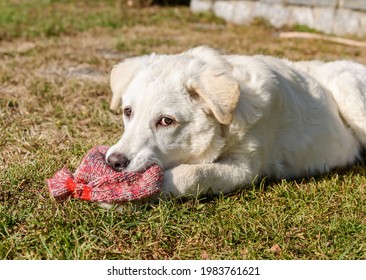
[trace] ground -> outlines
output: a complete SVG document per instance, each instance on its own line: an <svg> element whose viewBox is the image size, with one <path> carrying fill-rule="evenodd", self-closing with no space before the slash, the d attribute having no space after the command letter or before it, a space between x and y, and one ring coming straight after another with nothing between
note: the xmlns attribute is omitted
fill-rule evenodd
<svg viewBox="0 0 366 280"><path fill-rule="evenodd" d="M202 199L174 200L136 209L129 204L123 213L103 209L92 203L74 200L57 203L49 195L45 180L65 165L72 169L76 167L87 150L96 145L111 145L119 139L122 131L121 114L108 110L111 94L108 82L108 75L113 65L127 57L148 53L176 53L201 44L223 49L226 53L276 55L294 60L315 59L350 59L366 64L366 49L345 46L323 41L295 39L280 39L276 37L278 31L259 19L249 26L237 26L226 23L210 14L192 15L187 7L150 7L142 9L125 8L122 1L17 1L3 0L0 5L0 258L5 259L366 259L366 168L362 163L345 170L337 170L323 176L296 181L263 182L230 195ZM285 30L298 30L306 28L297 26Z"/></svg>

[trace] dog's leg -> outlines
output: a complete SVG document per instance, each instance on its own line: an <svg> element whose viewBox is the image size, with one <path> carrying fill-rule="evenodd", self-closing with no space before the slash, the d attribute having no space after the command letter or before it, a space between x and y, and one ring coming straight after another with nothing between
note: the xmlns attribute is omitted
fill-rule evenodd
<svg viewBox="0 0 366 280"><path fill-rule="evenodd" d="M189 195L198 196L208 194L206 193L212 194L229 193L254 182L257 178L259 164L246 164L235 162L231 162L229 163L222 163L202 164L190 165L186 164L180 165L165 172L164 177L163 195L184 196Z"/></svg>

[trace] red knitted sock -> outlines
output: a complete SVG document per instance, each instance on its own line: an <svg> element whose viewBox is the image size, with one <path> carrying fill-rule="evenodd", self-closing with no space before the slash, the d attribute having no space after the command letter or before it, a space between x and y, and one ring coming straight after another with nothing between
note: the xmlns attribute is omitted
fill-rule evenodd
<svg viewBox="0 0 366 280"><path fill-rule="evenodd" d="M57 200L62 200L68 197L72 197L84 200L99 202L117 203L137 200L148 197L162 190L163 170L156 164L150 166L143 172L129 172L125 171L119 172L113 170L105 161L105 155L108 149L108 146L97 146L90 150L83 159L80 165L73 175L67 168L63 168L55 174L52 178L47 180L49 190L52 196Z"/></svg>

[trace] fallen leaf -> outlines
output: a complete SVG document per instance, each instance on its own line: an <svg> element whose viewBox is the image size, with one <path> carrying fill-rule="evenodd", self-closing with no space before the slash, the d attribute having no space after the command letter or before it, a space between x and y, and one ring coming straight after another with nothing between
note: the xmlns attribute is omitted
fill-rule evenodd
<svg viewBox="0 0 366 280"><path fill-rule="evenodd" d="M272 252L276 254L278 254L282 251L281 247L277 244L275 244L275 246L274 244L270 250Z"/></svg>

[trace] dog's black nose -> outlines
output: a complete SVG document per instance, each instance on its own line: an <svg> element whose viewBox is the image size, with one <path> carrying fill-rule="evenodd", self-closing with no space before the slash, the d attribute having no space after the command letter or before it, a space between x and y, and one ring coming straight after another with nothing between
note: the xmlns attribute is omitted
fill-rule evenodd
<svg viewBox="0 0 366 280"><path fill-rule="evenodd" d="M120 153L113 153L107 158L107 162L114 170L119 171L127 167L130 162L124 154Z"/></svg>

